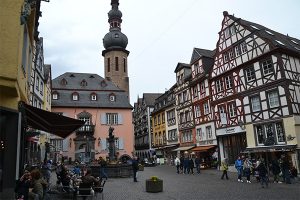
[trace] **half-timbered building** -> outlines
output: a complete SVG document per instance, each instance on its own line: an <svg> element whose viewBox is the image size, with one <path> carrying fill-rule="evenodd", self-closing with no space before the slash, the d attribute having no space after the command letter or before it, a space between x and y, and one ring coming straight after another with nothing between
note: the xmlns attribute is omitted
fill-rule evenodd
<svg viewBox="0 0 300 200"><path fill-rule="evenodd" d="M197 146L192 149L195 153L201 157L203 162L207 166L211 165L212 160L212 156L217 148L217 142L215 134L215 129L211 107L210 103L211 99L210 93L209 80L208 78L213 66L214 60L214 51L204 49L194 48L190 64L192 69L192 76L190 84L191 98L193 107L194 117L196 136L196 142Z"/></svg>
<svg viewBox="0 0 300 200"><path fill-rule="evenodd" d="M178 63L176 68L174 72L176 73L176 89L175 87L174 92L176 99L176 106L178 122L178 127L180 143L180 147L174 150L179 154L183 152L187 151L194 147L196 143L194 120L190 90L190 83L192 75L191 70L191 65L183 63Z"/></svg>
<svg viewBox="0 0 300 200"><path fill-rule="evenodd" d="M221 158L227 157L232 162L240 152L245 150L247 140L247 152L253 152L256 156L264 157L268 160L287 152L291 156L294 165L299 167L299 151L297 159L296 149L299 142L300 106L300 40L274 31L261 25L244 20L230 15L225 11L216 51L215 61L211 77L211 86L214 111L216 122L216 133L219 138Z"/></svg>
<svg viewBox="0 0 300 200"><path fill-rule="evenodd" d="M176 148L178 144L178 130L176 125L175 114L175 101L174 94L172 90L174 86L156 99L155 102L154 109L151 115L153 120L153 125L152 123L153 131L153 137L154 139L152 143L153 147L156 151L156 156L160 159L160 163L164 163L166 159L169 164L171 160L175 159L176 154L174 155L172 150Z"/></svg>
<svg viewBox="0 0 300 200"><path fill-rule="evenodd" d="M150 158L155 154L155 150L152 148L154 139L153 132L152 124L153 122L151 115L151 114L154 109L154 105L155 99L161 95L161 93L144 93L142 98L138 98L137 101L134 105L133 115L134 133L134 139L135 143L134 146L135 150L135 154L141 159L146 158Z"/></svg>

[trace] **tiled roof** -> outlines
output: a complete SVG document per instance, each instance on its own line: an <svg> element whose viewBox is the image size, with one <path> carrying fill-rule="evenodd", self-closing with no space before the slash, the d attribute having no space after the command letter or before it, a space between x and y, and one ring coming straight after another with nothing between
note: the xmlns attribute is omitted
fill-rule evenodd
<svg viewBox="0 0 300 200"><path fill-rule="evenodd" d="M190 65L185 63L181 63L179 62L176 67L174 73L175 71L175 73L184 68L191 68L191 66Z"/></svg>
<svg viewBox="0 0 300 200"><path fill-rule="evenodd" d="M149 106L154 106L155 99L162 95L164 93L145 93L143 94L143 98L144 100L146 105Z"/></svg>
<svg viewBox="0 0 300 200"><path fill-rule="evenodd" d="M102 77L97 74L83 73L77 73L67 72L63 74L52 80L52 88L54 89L58 88L65 89L71 89L76 90L80 89L91 90L102 90L119 91L121 90L110 81L106 80ZM85 86L81 86L80 84L84 79L87 83L88 84ZM65 79L67 83L66 85L62 84L62 79Z"/></svg>
<svg viewBox="0 0 300 200"><path fill-rule="evenodd" d="M79 73L72 73L68 72L52 80L52 92L58 92L58 100L52 100L52 107L83 107L106 108L132 108L132 107L127 96L127 93L115 86L111 81L105 80L97 74ZM79 100L77 101L72 100L72 93L77 92L79 96ZM92 102L91 98L91 94L97 94L97 100ZM115 97L115 101L110 101L110 96L112 93ZM85 80L87 84L86 86L81 86L82 80ZM63 78L66 82L66 85L62 84Z"/></svg>
<svg viewBox="0 0 300 200"><path fill-rule="evenodd" d="M211 50L196 48L193 49L192 57L190 63L190 64L194 63L194 62L202 57L214 58L213 57L215 53L215 50L211 51Z"/></svg>

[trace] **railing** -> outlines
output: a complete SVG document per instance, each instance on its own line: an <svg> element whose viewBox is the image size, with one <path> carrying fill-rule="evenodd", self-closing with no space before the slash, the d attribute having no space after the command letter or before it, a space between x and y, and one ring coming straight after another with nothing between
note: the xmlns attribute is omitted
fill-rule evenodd
<svg viewBox="0 0 300 200"><path fill-rule="evenodd" d="M80 134L81 133L94 133L95 127L95 125L85 125L83 126L75 131L77 132L76 133Z"/></svg>

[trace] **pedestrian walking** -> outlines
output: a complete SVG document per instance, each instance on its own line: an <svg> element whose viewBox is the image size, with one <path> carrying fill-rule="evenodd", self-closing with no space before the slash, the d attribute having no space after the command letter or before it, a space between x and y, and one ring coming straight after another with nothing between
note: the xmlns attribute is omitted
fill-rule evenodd
<svg viewBox="0 0 300 200"><path fill-rule="evenodd" d="M44 160L41 170L42 175L43 177L47 182L48 183L49 183L51 175L51 161Z"/></svg>
<svg viewBox="0 0 300 200"><path fill-rule="evenodd" d="M139 168L138 165L137 157L135 156L133 156L132 165L133 173L133 177L134 181L133 179L134 182L138 182L137 179L137 173Z"/></svg>
<svg viewBox="0 0 300 200"><path fill-rule="evenodd" d="M193 172L194 166L194 162L192 158L190 158L189 163L189 170L190 168L189 174L194 174L194 170Z"/></svg>
<svg viewBox="0 0 300 200"><path fill-rule="evenodd" d="M280 166L280 165L277 159L274 159L272 162L272 171L274 178L274 183L282 183L279 179L280 176L279 175L281 171Z"/></svg>
<svg viewBox="0 0 300 200"><path fill-rule="evenodd" d="M175 164L177 171L178 175L179 174L180 166L180 160L177 156L175 160Z"/></svg>
<svg viewBox="0 0 300 200"><path fill-rule="evenodd" d="M158 166L159 164L160 166L160 158L157 157L156 161Z"/></svg>
<svg viewBox="0 0 300 200"><path fill-rule="evenodd" d="M180 158L180 170L181 172L179 173L183 173L183 171L184 159L182 155Z"/></svg>
<svg viewBox="0 0 300 200"><path fill-rule="evenodd" d="M184 174L188 174L190 170L189 169L189 160L187 156L185 159L184 157L183 166L184 170Z"/></svg>
<svg viewBox="0 0 300 200"><path fill-rule="evenodd" d="M228 163L226 158L222 160L221 163L221 169L223 172L221 178L222 179L224 179L224 175L228 181L228 178L229 180L227 172L228 170Z"/></svg>
<svg viewBox="0 0 300 200"><path fill-rule="evenodd" d="M242 162L240 155L235 162L235 168L237 169L238 175L238 182L243 182L242 178L243 168L243 160Z"/></svg>
<svg viewBox="0 0 300 200"><path fill-rule="evenodd" d="M195 159L195 163L197 174L200 174L200 166L201 160L198 154L197 157Z"/></svg>
<svg viewBox="0 0 300 200"><path fill-rule="evenodd" d="M247 158L246 158L243 165L243 172L245 177L246 175L247 183L251 183L250 178L252 165L249 159Z"/></svg>
<svg viewBox="0 0 300 200"><path fill-rule="evenodd" d="M286 184L291 184L290 173L290 167L288 159L286 155L282 155L282 160L281 167L282 171L283 179Z"/></svg>
<svg viewBox="0 0 300 200"><path fill-rule="evenodd" d="M105 169L107 165L107 163L102 157L98 158L101 160L99 160L100 168L100 176L101 178L105 178L107 181L108 177L106 173L105 170Z"/></svg>
<svg viewBox="0 0 300 200"><path fill-rule="evenodd" d="M266 167L263 159L261 159L258 166L257 167L257 168L259 175L262 188L264 188L264 182L267 188L268 186L268 182L267 169Z"/></svg>

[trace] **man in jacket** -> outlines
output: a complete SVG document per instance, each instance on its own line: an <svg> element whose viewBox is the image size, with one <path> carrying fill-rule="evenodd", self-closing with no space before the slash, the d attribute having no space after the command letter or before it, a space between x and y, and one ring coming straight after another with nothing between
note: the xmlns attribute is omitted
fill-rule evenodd
<svg viewBox="0 0 300 200"><path fill-rule="evenodd" d="M239 156L237 160L235 162L235 168L237 169L238 175L238 182L243 182L242 178L243 166L243 162L240 156Z"/></svg>
<svg viewBox="0 0 300 200"><path fill-rule="evenodd" d="M134 155L132 162L133 176L134 182L137 182L137 173L139 168L138 163L137 157L135 156Z"/></svg>
<svg viewBox="0 0 300 200"><path fill-rule="evenodd" d="M200 174L200 165L201 161L199 155L198 155L195 160L195 164L196 168L198 174Z"/></svg>

